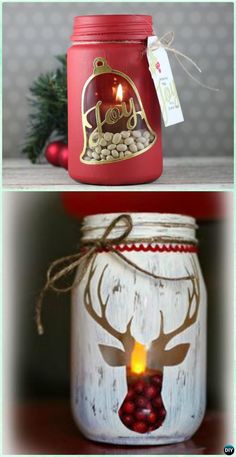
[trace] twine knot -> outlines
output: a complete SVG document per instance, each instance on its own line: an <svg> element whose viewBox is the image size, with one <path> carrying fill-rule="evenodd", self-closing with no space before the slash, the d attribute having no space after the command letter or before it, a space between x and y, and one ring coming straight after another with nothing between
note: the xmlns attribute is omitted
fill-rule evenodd
<svg viewBox="0 0 236 457"><path fill-rule="evenodd" d="M42 305L45 294L49 289L59 293L65 293L70 291L80 283L84 277L92 261L94 261L100 249L107 249L110 251L131 267L144 274L154 279L172 281L192 280L193 276L189 274L187 276L177 277L166 277L152 273L144 269L134 262L129 259L122 253L115 249L115 246L129 241L128 238L133 228L132 217L128 214L121 214L113 219L105 230L101 238L93 239L84 242L84 249L77 253L63 257L52 262L47 271L47 279L45 284L39 295L35 308L35 317L37 328L39 335L43 335L44 331L42 320ZM59 280L65 277L80 266L75 282L66 287L58 286L57 284ZM110 238L110 235L120 222L124 223L124 227L118 226L122 229L122 233L118 236ZM142 242L148 241L150 242L154 242L154 238L144 238Z"/></svg>

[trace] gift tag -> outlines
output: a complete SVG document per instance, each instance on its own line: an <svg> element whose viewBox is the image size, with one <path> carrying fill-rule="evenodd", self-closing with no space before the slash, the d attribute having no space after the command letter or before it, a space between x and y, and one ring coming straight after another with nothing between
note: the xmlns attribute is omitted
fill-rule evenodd
<svg viewBox="0 0 236 457"><path fill-rule="evenodd" d="M153 50L150 47L158 40L156 36L148 36L147 51L147 56L149 64L149 69L153 79L159 102L162 115L165 127L167 127L184 121L182 112L177 92L167 52L163 47Z"/></svg>

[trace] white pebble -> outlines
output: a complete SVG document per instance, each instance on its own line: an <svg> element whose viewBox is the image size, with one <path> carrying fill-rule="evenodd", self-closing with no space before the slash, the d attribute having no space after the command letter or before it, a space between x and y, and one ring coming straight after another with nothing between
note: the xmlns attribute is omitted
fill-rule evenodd
<svg viewBox="0 0 236 457"><path fill-rule="evenodd" d="M126 138L125 139L129 137L130 137L130 131L123 131L121 132L122 138Z"/></svg>
<svg viewBox="0 0 236 457"><path fill-rule="evenodd" d="M134 144L130 144L129 148L132 153L136 153L138 149L137 150L137 146L133 143Z"/></svg>
<svg viewBox="0 0 236 457"><path fill-rule="evenodd" d="M94 137L95 138L99 139L99 144L95 147L88 148L85 155L84 160L88 162L92 160L97 162L100 161L104 162L109 161L123 160L123 159L132 157L132 155L138 152L151 147L151 143L154 141L155 137L152 133L145 129L141 129L132 131L128 130L113 134L112 132L106 132L99 136L97 132Z"/></svg>
<svg viewBox="0 0 236 457"><path fill-rule="evenodd" d="M137 131L133 131L132 133L133 137L137 138L141 137L141 133L138 129Z"/></svg>
<svg viewBox="0 0 236 457"><path fill-rule="evenodd" d="M100 159L100 155L95 152L93 152L92 155L95 160L99 160Z"/></svg>
<svg viewBox="0 0 236 457"><path fill-rule="evenodd" d="M147 140L145 139L147 138L141 137L139 138L139 142L145 144Z"/></svg>
<svg viewBox="0 0 236 457"><path fill-rule="evenodd" d="M118 144L117 146L117 150L120 151L124 152L125 151L127 150L127 145L125 144Z"/></svg>
<svg viewBox="0 0 236 457"><path fill-rule="evenodd" d="M99 145L100 145L104 147L107 146L107 143L105 139L103 137L101 140L100 138Z"/></svg>
<svg viewBox="0 0 236 457"><path fill-rule="evenodd" d="M102 149L101 154L103 155L101 156L106 156L110 155L110 151L107 149Z"/></svg>
<svg viewBox="0 0 236 457"><path fill-rule="evenodd" d="M144 147L143 143L138 142L137 145L137 149L140 150L144 149Z"/></svg>
<svg viewBox="0 0 236 457"><path fill-rule="evenodd" d="M130 137L132 138L128 138L124 140L124 143L127 145L132 145L130 144L134 143L134 138Z"/></svg>
<svg viewBox="0 0 236 457"><path fill-rule="evenodd" d="M110 132L106 132L104 135L104 139L109 142L110 141L112 140L113 134Z"/></svg>
<svg viewBox="0 0 236 457"><path fill-rule="evenodd" d="M93 156L93 152L90 150L88 150L87 153L88 157L92 158Z"/></svg>
<svg viewBox="0 0 236 457"><path fill-rule="evenodd" d="M111 150L116 149L116 144L112 144L108 145L107 149Z"/></svg>
<svg viewBox="0 0 236 457"><path fill-rule="evenodd" d="M142 136L147 139L151 138L150 137L150 133L148 131L144 131L143 135Z"/></svg>
<svg viewBox="0 0 236 457"><path fill-rule="evenodd" d="M120 142L122 138L120 133L115 133L112 139L112 143L115 144L121 143Z"/></svg>

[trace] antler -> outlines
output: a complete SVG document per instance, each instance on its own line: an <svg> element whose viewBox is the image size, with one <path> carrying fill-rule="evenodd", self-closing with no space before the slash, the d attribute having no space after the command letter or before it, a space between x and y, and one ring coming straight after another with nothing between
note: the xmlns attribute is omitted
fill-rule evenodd
<svg viewBox="0 0 236 457"><path fill-rule="evenodd" d="M159 336L152 342L152 344L148 361L150 368L154 368L163 369L164 366L171 366L179 364L184 360L188 352L190 345L189 343L184 343L178 344L170 349L166 349L166 347L169 342L173 338L194 324L197 318L200 300L200 291L198 271L193 259L192 258L193 274L191 274L187 269L188 276L191 283L192 287L188 288L188 309L184 320L180 326L172 331L167 333L164 332L164 320L162 311L160 311L161 320ZM190 316L192 305L195 300L195 309L191 317Z"/></svg>
<svg viewBox="0 0 236 457"><path fill-rule="evenodd" d="M90 287L91 281L93 277L96 270L96 266L94 267L96 256L91 265L87 282L84 293L84 300L85 306L88 312L93 319L103 328L110 334L121 342L123 343L124 349L130 350L130 342L135 339L132 337L130 329L133 316L128 323L125 332L120 332L110 325L106 317L106 309L109 298L109 294L104 302L101 291L104 274L108 266L108 264L105 266L99 279L97 287L97 294L100 305L101 312L101 316L96 313L93 306L92 301L92 297Z"/></svg>
<svg viewBox="0 0 236 457"><path fill-rule="evenodd" d="M165 345L174 337L182 332L191 326L196 322L197 318L200 300L200 294L199 277L197 268L195 262L192 257L191 261L193 269L194 275L190 274L190 273L186 267L187 272L192 285L192 291L188 287L188 302L189 300L188 309L185 318L182 324L176 329L168 333L164 333L164 320L162 311L160 311L161 316L160 333L160 337L165 341ZM190 316L192 305L195 298L195 309L191 317Z"/></svg>

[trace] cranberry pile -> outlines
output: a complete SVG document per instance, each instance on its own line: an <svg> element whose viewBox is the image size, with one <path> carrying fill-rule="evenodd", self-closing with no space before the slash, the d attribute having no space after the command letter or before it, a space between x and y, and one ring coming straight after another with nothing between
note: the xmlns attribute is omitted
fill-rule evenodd
<svg viewBox="0 0 236 457"><path fill-rule="evenodd" d="M166 411L161 397L162 381L162 373L149 376L145 375L136 377L128 376L128 392L119 410L119 416L123 424L128 428L139 433L147 433L155 430L161 426L166 416Z"/></svg>

